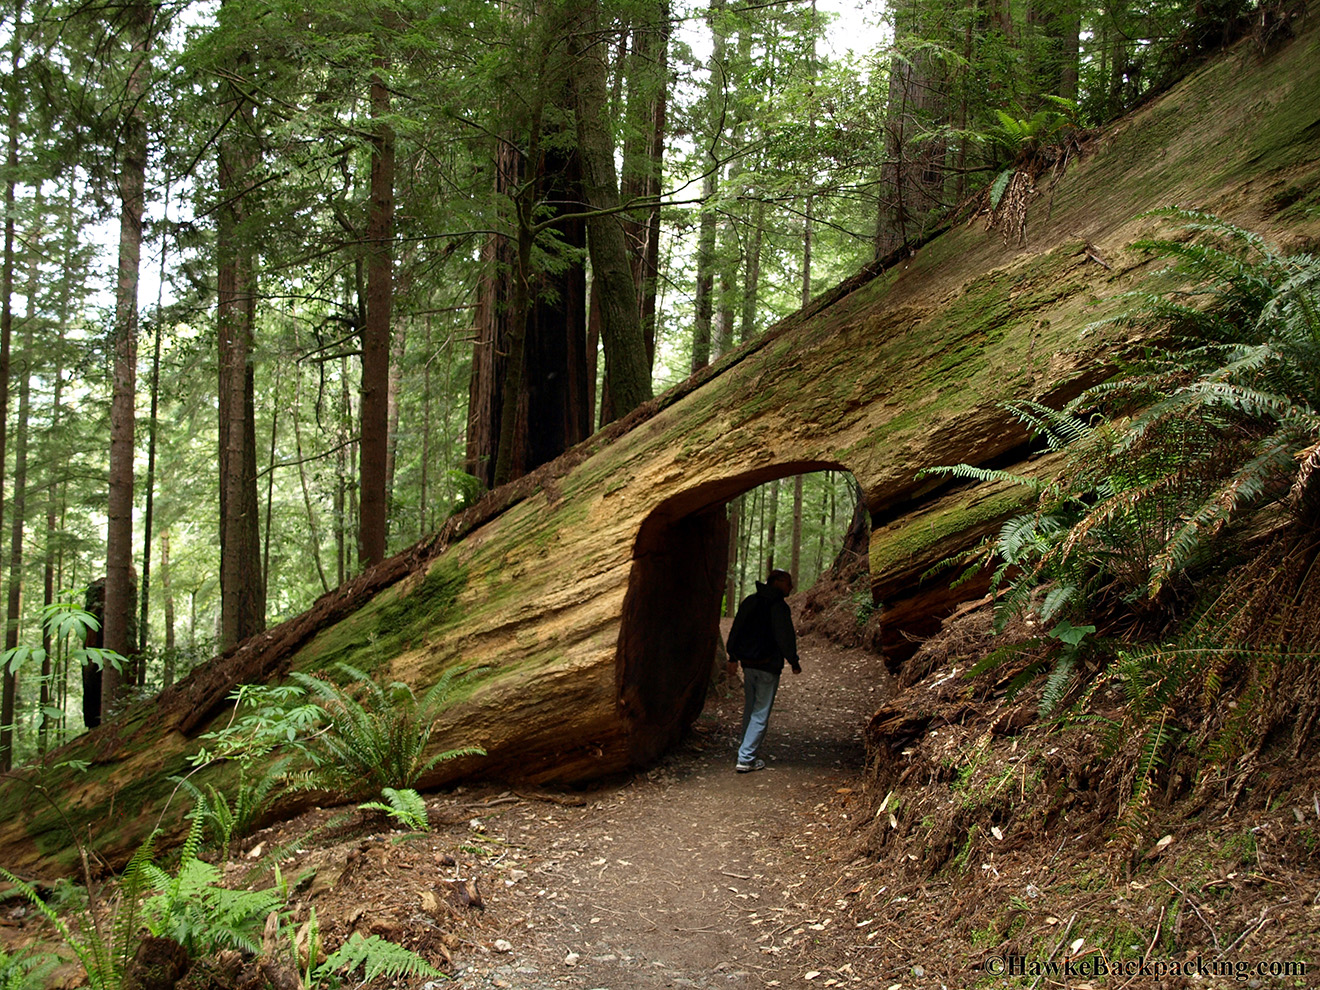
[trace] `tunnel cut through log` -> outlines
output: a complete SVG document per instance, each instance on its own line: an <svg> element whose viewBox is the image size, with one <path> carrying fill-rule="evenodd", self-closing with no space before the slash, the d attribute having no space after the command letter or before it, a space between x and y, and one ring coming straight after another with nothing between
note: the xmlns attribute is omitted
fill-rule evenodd
<svg viewBox="0 0 1320 990"><path fill-rule="evenodd" d="M799 461L773 465L694 487L661 503L643 521L634 544L633 561L622 609L615 667L619 713L627 726L630 762L641 767L652 763L671 747L702 710L718 642L720 617L728 557L727 503L741 494L773 480L824 470L849 471L835 462Z"/></svg>

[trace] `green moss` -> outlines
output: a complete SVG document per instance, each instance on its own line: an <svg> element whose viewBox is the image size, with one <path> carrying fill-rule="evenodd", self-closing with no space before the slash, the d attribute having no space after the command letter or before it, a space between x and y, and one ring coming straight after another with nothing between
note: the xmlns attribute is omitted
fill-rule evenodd
<svg viewBox="0 0 1320 990"><path fill-rule="evenodd" d="M294 667L305 671L322 670L341 662L357 667L368 673L412 646L420 643L457 618L455 605L468 580L467 568L459 563L457 554L450 553L440 556L419 583L402 582L380 593L368 604L319 634L295 656Z"/></svg>
<svg viewBox="0 0 1320 990"><path fill-rule="evenodd" d="M984 523L1007 517L1024 506L1031 499L1031 493L1023 487L1014 487L987 497L977 493L936 512L925 514L899 530L878 532L872 536L870 551L871 574L881 575L927 553L945 540L971 530Z"/></svg>

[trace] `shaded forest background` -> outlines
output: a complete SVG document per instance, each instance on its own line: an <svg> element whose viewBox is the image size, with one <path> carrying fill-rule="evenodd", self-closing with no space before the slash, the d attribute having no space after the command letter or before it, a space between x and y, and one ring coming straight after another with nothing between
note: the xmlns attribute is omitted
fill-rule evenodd
<svg viewBox="0 0 1320 990"><path fill-rule="evenodd" d="M868 262L899 256L953 220L982 215L1019 237L1003 214L1028 193L1014 183L1058 165L1084 130L1117 117L1248 29L1265 36L1287 10L1235 0L1099 6L1068 0L913 0L868 8L885 43L841 59L822 54L833 16L813 1L552 0L290 4L247 2L89 5L6 0L0 37L5 53L4 243L0 323L0 515L7 615L0 768L32 758L138 694L153 692L430 532L483 491L529 471L728 351ZM766 486L734 502L730 604L771 566L791 567L804 588L829 564L857 505L850 477L825 473ZM83 631L63 602L104 616L94 642L130 659L121 672L108 665L99 703L83 697Z"/></svg>

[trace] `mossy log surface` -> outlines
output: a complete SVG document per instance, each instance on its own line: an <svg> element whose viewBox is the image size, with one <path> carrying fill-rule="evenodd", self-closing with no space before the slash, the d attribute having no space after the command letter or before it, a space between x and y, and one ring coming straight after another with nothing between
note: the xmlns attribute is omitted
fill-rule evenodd
<svg viewBox="0 0 1320 990"><path fill-rule="evenodd" d="M60 873L75 861L71 827L113 865L124 858L156 823L176 830L184 808L163 810L199 734L227 714L224 698L236 684L325 669L338 660L424 687L454 665L470 667L434 741L436 749L479 744L489 755L440 764L425 785L474 776L536 782L579 782L644 764L670 745L701 708L716 640L727 499L768 480L819 468L848 469L859 479L876 522L870 550L873 582L897 635L953 605L944 580L920 581L929 565L981 538L1020 503L1010 488L962 488L914 478L923 465L962 462L1011 466L1028 455L1027 437L999 404L1017 396L1058 403L1109 374L1115 354L1140 342L1131 331L1083 329L1117 309L1150 264L1132 245L1168 223L1139 213L1172 205L1209 209L1292 247L1320 236L1320 52L1312 29L1267 58L1243 44L1101 136L1032 207L1026 247L1011 246L978 224L950 230L899 262L866 269L745 347L524 479L492 493L433 538L383 563L297 617L199 669L184 683L67 746L48 761L90 760L87 771L51 769L0 784L0 862L19 873ZM39 783L63 809L59 814L33 787Z"/></svg>

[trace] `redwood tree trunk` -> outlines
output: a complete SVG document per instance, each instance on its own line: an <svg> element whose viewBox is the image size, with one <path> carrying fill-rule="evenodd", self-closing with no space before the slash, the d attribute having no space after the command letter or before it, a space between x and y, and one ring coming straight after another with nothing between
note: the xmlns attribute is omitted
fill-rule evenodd
<svg viewBox="0 0 1320 990"><path fill-rule="evenodd" d="M386 58L377 57L370 85L370 106L375 125L370 173L370 201L367 225L367 308L362 335L362 358L359 463L359 565L365 569L385 558L387 524L387 468L389 437L389 366L393 287L392 249L394 220L395 135L388 121L391 100L382 74L389 67Z"/></svg>
<svg viewBox="0 0 1320 990"><path fill-rule="evenodd" d="M30 274L27 291L27 304L19 378L19 393L16 428L14 436L14 465L11 537L6 627L4 641L6 651L18 646L21 611L27 476L27 456L30 409L33 327L36 321L37 267L35 250L30 257ZM14 718L18 700L17 672L7 669L5 674L3 723L7 737L1 744L7 759L12 755ZM37 246L40 230L30 239ZM40 215L39 206L35 214Z"/></svg>
<svg viewBox="0 0 1320 990"><path fill-rule="evenodd" d="M129 10L132 65L126 87L129 110L124 125L124 154L120 176L120 232L116 307L109 477L106 576L102 646L126 656L135 649L130 630L135 602L131 560L134 477L136 376L138 320L137 305L145 188L147 133L141 103L147 85L149 34L152 11L147 5L137 4ZM110 664L104 670L101 711L104 720L118 705L122 675Z"/></svg>
<svg viewBox="0 0 1320 990"><path fill-rule="evenodd" d="M632 33L633 43L628 59L628 116L630 125L622 156L621 195L624 203L638 202L624 221L625 238L629 250L639 302L640 319L649 363L654 364L656 310L659 264L660 199L667 112L669 25L669 0L655 0L634 23Z"/></svg>
<svg viewBox="0 0 1320 990"><path fill-rule="evenodd" d="M23 5L20 1L16 6L14 27L11 36L11 73L6 88L7 110L7 176L4 195L4 231L3 272L0 276L0 409L0 521L3 521L5 455L12 321L13 284L15 260L15 210L18 161L21 89L18 76L21 50L21 34L20 25ZM12 765L12 728L16 703L16 675L6 668L0 680L0 771L7 771Z"/></svg>
<svg viewBox="0 0 1320 990"><path fill-rule="evenodd" d="M236 103L230 132L222 141L219 153L219 186L223 205L219 211L217 301L219 372L219 441L221 650L228 649L265 628L265 592L261 570L259 501L257 492L254 381L252 355L256 284L244 189L251 180L258 159L250 139L254 110L235 86L229 96ZM239 74L246 73L251 57L245 53L238 58Z"/></svg>
<svg viewBox="0 0 1320 990"><path fill-rule="evenodd" d="M576 100L578 146L581 157L585 198L593 211L587 222L590 259L601 310L601 335L604 342L612 403L617 416L623 416L652 397L650 369L640 323L638 301L619 213L619 187L615 165L615 150L611 127L605 116L608 106L603 46L597 44L599 12L595 2L577 0L574 4L576 30L570 32L570 49L576 59L573 78Z"/></svg>
<svg viewBox="0 0 1320 990"><path fill-rule="evenodd" d="M517 477L552 459L590 434L593 406L588 342L585 269L576 258L556 272L532 272L531 232L525 217L513 219L520 231L513 237L491 237L482 252L486 270L478 296L475 342L469 400L465 470L490 487L495 485L501 436L508 435L508 464L503 481ZM507 194L522 189L522 210L538 204L562 216L574 212L572 205L583 199L579 155L557 138L548 148L539 135L540 122L532 120L525 156L505 141L496 155L496 189ZM562 219L551 223L559 242L574 252L586 246L586 227L581 219ZM564 90L551 79L545 84L558 93Z"/></svg>

